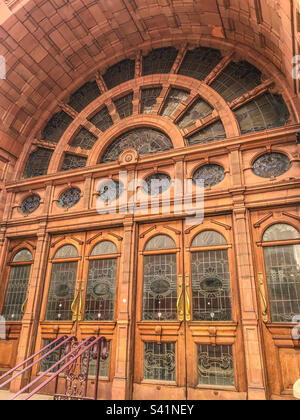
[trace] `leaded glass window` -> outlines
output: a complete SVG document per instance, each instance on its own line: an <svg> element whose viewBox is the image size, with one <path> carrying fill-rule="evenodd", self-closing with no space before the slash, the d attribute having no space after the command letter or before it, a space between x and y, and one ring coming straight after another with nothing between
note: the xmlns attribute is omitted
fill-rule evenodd
<svg viewBox="0 0 300 420"><path fill-rule="evenodd" d="M171 117L175 112L180 104L182 104L186 101L190 94L190 92L185 90L180 89L172 88L169 93L162 111L161 115L165 117Z"/></svg>
<svg viewBox="0 0 300 420"><path fill-rule="evenodd" d="M97 137L92 134L91 132L84 128L81 128L81 129L71 142L71 146L75 147L79 147L86 150L91 150L96 142L97 141Z"/></svg>
<svg viewBox="0 0 300 420"><path fill-rule="evenodd" d="M21 321L23 317L22 308L23 304L25 304L31 267L32 255L30 251L26 249L23 249L16 254L13 259L13 263L20 263L24 262L24 264L16 265L12 265L10 269L9 277L7 286L6 291L4 303L1 314L7 321Z"/></svg>
<svg viewBox="0 0 300 420"><path fill-rule="evenodd" d="M52 150L39 147L37 149L30 154L27 162L24 174L24 178L30 178L39 176L47 174L48 169L53 152L53 150Z"/></svg>
<svg viewBox="0 0 300 420"><path fill-rule="evenodd" d="M177 320L177 261L176 254L163 254L159 255L144 255L144 277L143 300L143 320L172 321Z"/></svg>
<svg viewBox="0 0 300 420"><path fill-rule="evenodd" d="M263 242L268 242L288 240L295 240L300 239L300 233L292 226L287 224L279 223L280 224L275 224L268 228L265 232L263 238Z"/></svg>
<svg viewBox="0 0 300 420"><path fill-rule="evenodd" d="M80 189L76 188L71 188L61 194L59 202L59 205L64 208L70 208L74 206L80 201L81 197L81 193Z"/></svg>
<svg viewBox="0 0 300 420"><path fill-rule="evenodd" d="M144 379L147 380L170 381L173 382L176 380L176 364L175 343L163 343L159 344L155 342L148 342L144 344Z"/></svg>
<svg viewBox="0 0 300 420"><path fill-rule="evenodd" d="M246 61L241 61L237 63L231 62L216 79L212 82L211 87L223 97L227 102L231 102L245 94L261 84L261 78L262 74L258 69Z"/></svg>
<svg viewBox="0 0 300 420"><path fill-rule="evenodd" d="M143 57L143 68L142 75L144 76L154 74L166 74L170 72L177 57L178 52L175 48L171 47L162 48L151 51L146 57Z"/></svg>
<svg viewBox="0 0 300 420"><path fill-rule="evenodd" d="M61 355L63 358L66 345L63 345L58 349L54 351L43 359L41 362L40 367L40 372L44 372L51 368L53 366L59 361L60 349L62 349L61 351ZM42 354L44 355L55 348L58 344L57 342L56 344L52 344L50 347L45 350L44 350ZM43 348L45 347L54 341L55 340L49 339L44 339L42 344ZM51 371L52 374L58 370L58 366ZM65 363L64 361L60 367Z"/></svg>
<svg viewBox="0 0 300 420"><path fill-rule="evenodd" d="M91 256L97 256L104 255L117 254L118 252L116 245L113 242L109 241L103 241L99 243L92 249Z"/></svg>
<svg viewBox="0 0 300 420"><path fill-rule="evenodd" d="M108 180L110 181L105 181L101 186L99 190L99 198L103 201L107 203L110 203L116 200L122 195L124 188L122 182L118 181Z"/></svg>
<svg viewBox="0 0 300 420"><path fill-rule="evenodd" d="M227 243L225 238L219 233L215 231L210 230L208 231L203 231L200 233L193 239L191 247L204 247L213 246L226 245Z"/></svg>
<svg viewBox="0 0 300 420"><path fill-rule="evenodd" d="M109 90L129 80L134 78L135 72L135 61L131 60L125 60L109 68L105 74L104 73L103 78Z"/></svg>
<svg viewBox="0 0 300 420"><path fill-rule="evenodd" d="M159 97L162 90L162 86L158 87L145 89L142 89L141 96L141 113L148 114L152 113L153 110L156 105L157 98Z"/></svg>
<svg viewBox="0 0 300 420"><path fill-rule="evenodd" d="M197 185L198 185L202 186L202 182L204 182L204 187L211 187L216 185L223 181L225 177L225 173L224 168L218 165L212 164L208 164L210 165L205 165L201 167L197 170L196 171L193 176L193 182Z"/></svg>
<svg viewBox="0 0 300 420"><path fill-rule="evenodd" d="M120 117L120 119L124 119L131 116L133 112L133 102L132 104L133 98L133 93L131 93L127 95L114 101L115 106L118 113Z"/></svg>
<svg viewBox="0 0 300 420"><path fill-rule="evenodd" d="M92 102L101 95L101 93L96 82L95 81L93 82L89 82L80 87L75 93L71 95L69 103L70 106L78 112L80 112L84 109Z"/></svg>
<svg viewBox="0 0 300 420"><path fill-rule="evenodd" d="M28 196L22 203L21 207L21 211L23 214L27 214L27 215L32 213L36 210L37 210L40 205L40 203L41 199L39 195L35 194Z"/></svg>
<svg viewBox="0 0 300 420"><path fill-rule="evenodd" d="M122 135L113 141L109 147L106 150L101 160L104 163L118 160L120 154L126 149L133 149L137 151L139 155L144 155L151 154L173 149L173 145L169 137L163 133L157 130L148 128L138 128Z"/></svg>
<svg viewBox="0 0 300 420"><path fill-rule="evenodd" d="M188 138L187 140L189 145L191 146L197 144L202 144L220 140L221 139L225 139L226 135L224 127L221 121L218 121L214 123L197 132L193 135Z"/></svg>
<svg viewBox="0 0 300 420"><path fill-rule="evenodd" d="M47 307L45 317L45 321L72 321L72 315L71 306L74 299L78 263L73 261L71 262L55 262L52 266L52 270L49 293L48 294Z"/></svg>
<svg viewBox="0 0 300 420"><path fill-rule="evenodd" d="M268 288L271 317L274 323L286 322L291 323L294 317L300 314L300 245L280 245L274 246L264 247L264 255Z"/></svg>
<svg viewBox="0 0 300 420"><path fill-rule="evenodd" d="M87 158L82 156L75 155L66 153L64 159L61 170L64 171L76 169L85 167L86 166Z"/></svg>
<svg viewBox="0 0 300 420"><path fill-rule="evenodd" d="M290 115L287 107L282 97L282 96L267 93L244 105L234 112L241 129L241 133L245 134L253 132L257 132L284 126L288 120Z"/></svg>
<svg viewBox="0 0 300 420"><path fill-rule="evenodd" d="M109 259L102 259L90 260L89 265L85 310L85 321L91 321L95 320L100 321L113 321L114 317L115 293L116 284L117 262L117 258L111 258Z"/></svg>
<svg viewBox="0 0 300 420"><path fill-rule="evenodd" d="M268 153L261 156L254 162L253 167L253 172L258 176L265 178L269 178L281 176L289 170L291 166L291 163L289 159L286 155L279 153L271 152L273 153Z"/></svg>
<svg viewBox="0 0 300 420"><path fill-rule="evenodd" d="M187 76L194 78L198 80L204 80L211 72L215 68L222 58L220 51L211 48L199 47L192 51L188 51L183 61L179 71L179 74Z"/></svg>
<svg viewBox="0 0 300 420"><path fill-rule="evenodd" d="M113 121L106 106L105 106L91 118L88 120L92 123L99 129L103 132L104 132L113 125Z"/></svg>
<svg viewBox="0 0 300 420"><path fill-rule="evenodd" d="M172 183L171 181L171 177L167 175L162 173L157 173L159 174L154 174L146 178L144 185L144 190L147 194L152 195L158 195L170 189Z"/></svg>
<svg viewBox="0 0 300 420"><path fill-rule="evenodd" d="M78 256L78 252L75 246L71 245L66 245L62 247L55 253L54 259L62 259L77 258Z"/></svg>
<svg viewBox="0 0 300 420"><path fill-rule="evenodd" d="M200 385L235 386L235 381L234 364L232 346L224 345L213 346L211 345L201 344L197 346L198 348L198 382Z"/></svg>
<svg viewBox="0 0 300 420"><path fill-rule="evenodd" d="M176 248L175 241L174 243L173 239L166 235L156 235L147 242L145 249L147 251L161 250L168 249L172 249Z"/></svg>
<svg viewBox="0 0 300 420"><path fill-rule="evenodd" d="M185 129L189 127L194 124L197 120L200 120L209 115L213 112L213 108L206 102L203 99L199 98L193 104L187 111L177 124L181 129Z"/></svg>
<svg viewBox="0 0 300 420"><path fill-rule="evenodd" d="M66 130L73 121L72 117L69 116L66 112L62 111L60 111L52 116L52 118L51 118L42 132L42 139L47 141L49 142L58 143L58 142Z"/></svg>

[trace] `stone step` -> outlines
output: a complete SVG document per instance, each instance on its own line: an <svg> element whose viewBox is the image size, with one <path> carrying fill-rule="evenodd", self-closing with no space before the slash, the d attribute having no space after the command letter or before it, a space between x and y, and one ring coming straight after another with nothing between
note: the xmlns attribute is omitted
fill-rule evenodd
<svg viewBox="0 0 300 420"><path fill-rule="evenodd" d="M29 400L53 400L53 396L48 395L36 394ZM0 390L0 401L9 400L13 395L11 392L7 391ZM18 400L22 400L22 398L28 394L22 394L16 399Z"/></svg>

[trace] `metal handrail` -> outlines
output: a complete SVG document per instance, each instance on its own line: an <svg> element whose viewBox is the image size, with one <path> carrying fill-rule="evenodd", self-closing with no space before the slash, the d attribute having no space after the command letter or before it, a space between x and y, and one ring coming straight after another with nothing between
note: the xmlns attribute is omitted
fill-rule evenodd
<svg viewBox="0 0 300 420"><path fill-rule="evenodd" d="M21 374L28 370L29 369L34 365L53 352L63 345L63 344L67 342L72 338L76 338L74 337L69 337L65 335L65 336L60 337L53 341L33 355L28 358L10 370L0 377L0 382L8 376L12 374L18 369L38 356L54 345L59 343L61 340L65 340L49 352L46 354L40 359L31 365L26 367L20 372L12 377L7 381L1 384L0 385L0 389L15 379Z"/></svg>
<svg viewBox="0 0 300 420"><path fill-rule="evenodd" d="M77 345L74 349L69 352L62 358L47 370L43 374L39 376L30 383L23 388L10 398L10 400L14 400L25 391L39 381L54 369L58 367L58 370L54 373L47 379L39 385L29 394L21 400L27 400L36 394L58 376L72 364L76 361L86 352L90 350L94 346L98 345L98 352L96 374L97 379L99 375L100 365L100 356L102 356L102 359L106 359L107 355L107 342L105 337L90 337L81 343ZM59 369L59 366L73 354L81 348L82 349ZM96 380L94 399L97 400L98 390L98 380ZM102 351L102 355L100 355L101 342L105 343Z"/></svg>

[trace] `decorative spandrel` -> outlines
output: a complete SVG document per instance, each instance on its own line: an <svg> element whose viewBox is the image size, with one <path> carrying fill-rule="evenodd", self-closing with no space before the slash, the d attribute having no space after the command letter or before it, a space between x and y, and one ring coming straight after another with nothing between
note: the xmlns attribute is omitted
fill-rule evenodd
<svg viewBox="0 0 300 420"><path fill-rule="evenodd" d="M170 72L178 54L177 48L170 47L162 48L151 51L147 56L143 57L143 68L142 75L144 76L154 74L166 74Z"/></svg>
<svg viewBox="0 0 300 420"><path fill-rule="evenodd" d="M224 127L221 121L218 121L214 123L197 132L193 135L188 138L187 140L189 145L191 146L197 144L202 144L216 141L227 138L226 137L226 135Z"/></svg>
<svg viewBox="0 0 300 420"><path fill-rule="evenodd" d="M204 80L218 64L221 60L222 56L221 52L215 49L208 48L200 47L187 52L180 68L179 74L183 75L200 80Z"/></svg>
<svg viewBox="0 0 300 420"><path fill-rule="evenodd" d="M133 113L133 102L132 104L133 98L133 93L131 93L114 101L115 106L118 113L120 117L120 119L124 119L131 116Z"/></svg>
<svg viewBox="0 0 300 420"><path fill-rule="evenodd" d="M174 382L176 379L176 364L175 343L163 343L159 344L155 342L145 342L144 345L144 379L146 380L169 381Z"/></svg>
<svg viewBox="0 0 300 420"><path fill-rule="evenodd" d="M161 194L170 189L170 188L172 184L171 177L165 174L161 173L157 173L150 176L146 178L144 185L144 191L148 194L154 196L160 195Z"/></svg>
<svg viewBox="0 0 300 420"><path fill-rule="evenodd" d="M92 123L99 129L103 132L104 132L113 125L113 121L106 106L105 106L91 118L88 120Z"/></svg>
<svg viewBox="0 0 300 420"><path fill-rule="evenodd" d="M137 151L139 155L144 155L162 152L164 151L173 149L173 145L169 137L163 133L157 130L148 128L138 128L122 135L113 141L109 147L106 150L101 160L102 163L117 161L121 153L126 149L133 149Z"/></svg>
<svg viewBox="0 0 300 420"><path fill-rule="evenodd" d="M123 192L124 188L123 184L121 182L117 181L110 180L103 183L98 191L99 197L101 200L107 203L110 203L116 200L120 197Z"/></svg>
<svg viewBox="0 0 300 420"><path fill-rule="evenodd" d="M296 245L288 245L264 247L264 254L267 280L269 295L269 299L272 322L277 323L292 323L295 316L299 316L300 312L300 244Z"/></svg>
<svg viewBox="0 0 300 420"><path fill-rule="evenodd" d="M231 292L229 266L227 250L213 250L209 251L191 252L192 278L193 313L193 319L199 321L208 321L212 322L221 321L228 321L232 320Z"/></svg>
<svg viewBox="0 0 300 420"><path fill-rule="evenodd" d="M246 61L241 61L237 63L231 62L213 82L212 81L211 87L224 98L227 102L231 102L245 94L261 84L261 78L262 74L258 69Z"/></svg>
<svg viewBox="0 0 300 420"><path fill-rule="evenodd" d="M141 113L146 114L151 114L156 104L157 99L162 91L162 87L161 86L159 87L144 89L142 89L141 96Z"/></svg>
<svg viewBox="0 0 300 420"><path fill-rule="evenodd" d="M95 81L93 82L89 82L80 87L75 93L71 95L69 103L70 106L78 112L81 112L87 106L101 95L101 93L96 82Z"/></svg>
<svg viewBox="0 0 300 420"><path fill-rule="evenodd" d="M24 214L28 215L32 213L38 209L40 205L41 199L39 195L35 194L28 196L22 203L21 208L21 212Z"/></svg>
<svg viewBox="0 0 300 420"><path fill-rule="evenodd" d="M85 321L113 321L114 317L115 294L117 265L117 258L112 259L105 259L91 260L89 264L88 279L86 295L85 312Z"/></svg>
<svg viewBox="0 0 300 420"><path fill-rule="evenodd" d="M289 159L286 155L280 153L272 152L273 153L268 153L261 156L254 162L253 167L253 171L257 176L265 178L269 178L281 176L289 170L291 166L291 163Z"/></svg>
<svg viewBox="0 0 300 420"><path fill-rule="evenodd" d="M53 154L53 150L52 150L39 147L31 153L28 159L25 170L24 174L24 178L31 178L36 177L47 174L51 158Z"/></svg>
<svg viewBox="0 0 300 420"><path fill-rule="evenodd" d="M42 132L42 139L49 142L57 143L60 139L66 130L73 121L72 117L67 114L66 112L62 111L60 111L52 116L52 118L51 118Z"/></svg>
<svg viewBox="0 0 300 420"><path fill-rule="evenodd" d="M103 78L105 82L108 89L110 89L114 88L114 87L134 78L135 72L135 61L131 60L124 60L109 68L105 74L104 73Z"/></svg>
<svg viewBox="0 0 300 420"><path fill-rule="evenodd" d="M200 385L223 386L235 386L234 362L233 357L232 346L224 345L213 346L211 345L201 344L197 346L198 348L198 382Z"/></svg>
<svg viewBox="0 0 300 420"><path fill-rule="evenodd" d="M96 142L97 141L97 137L92 134L91 132L84 128L81 128L81 129L71 142L71 146L75 147L79 147L85 150L91 150Z"/></svg>
<svg viewBox="0 0 300 420"><path fill-rule="evenodd" d="M216 185L220 183L224 180L225 176L225 172L223 167L213 164L209 164L211 165L205 165L201 167L197 170L196 171L193 176L193 182L197 185L202 185L202 181L204 183L204 187L211 187Z"/></svg>
<svg viewBox="0 0 300 420"><path fill-rule="evenodd" d="M176 254L162 254L160 255L152 255L144 256L144 278L143 301L143 320L172 321L177 321L177 263Z"/></svg>
<svg viewBox="0 0 300 420"><path fill-rule="evenodd" d="M81 197L81 193L80 189L76 188L71 188L66 191L60 196L59 203L60 206L66 209L70 208L74 206L80 201Z"/></svg>
<svg viewBox="0 0 300 420"><path fill-rule="evenodd" d="M192 105L183 116L178 123L178 125L181 129L185 129L196 123L197 120L200 120L211 114L213 112L213 108L206 102L203 99L199 98Z"/></svg>
<svg viewBox="0 0 300 420"><path fill-rule="evenodd" d="M162 111L161 114L164 117L171 117L175 112L180 104L183 104L189 96L190 95L190 91L188 91L181 89L172 88L169 93Z"/></svg>
<svg viewBox="0 0 300 420"><path fill-rule="evenodd" d="M234 112L236 118L240 126L242 135L244 134L272 129L279 127L285 126L290 116L289 111L281 95L274 95L267 93L260 97L244 105Z"/></svg>
<svg viewBox="0 0 300 420"><path fill-rule="evenodd" d="M66 154L64 158L64 159L61 170L64 171L66 171L75 169L82 168L86 166L87 158L82 156L74 155L70 154Z"/></svg>

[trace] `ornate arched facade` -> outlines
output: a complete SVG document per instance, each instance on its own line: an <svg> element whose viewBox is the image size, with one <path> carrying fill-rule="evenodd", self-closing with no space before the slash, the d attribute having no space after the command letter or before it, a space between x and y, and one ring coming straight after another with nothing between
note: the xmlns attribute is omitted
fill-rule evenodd
<svg viewBox="0 0 300 420"><path fill-rule="evenodd" d="M0 131L2 172L1 193L0 314L6 317L7 335L0 343L0 370L5 371L60 335L76 332L81 339L94 335L104 335L109 343L109 357L101 369L100 390L102 399L288 399L292 397L292 387L299 377L300 343L293 336L295 317L300 316L300 268L299 145L300 115L299 87L291 80L288 53L278 56L275 40L283 47L292 42L277 33L286 16L281 9L273 15L273 29L268 31L268 0L255 2L255 18L249 0L250 26L261 44L252 44L228 1L218 9L211 1L212 12L198 0L182 9L169 1L154 1L151 12L143 1L102 2L72 2L66 7L57 0L43 2L22 1L0 2L4 14L3 31L7 34L14 17L21 23L19 45L25 52L0 86L4 101ZM45 32L32 52L24 40L34 31L31 23ZM194 23L192 12L200 19L201 6L208 21L215 12L218 23ZM19 70L28 83L18 87L17 96L12 84ZM47 369L51 360L32 369L32 378ZM26 69L34 57L35 83ZM71 307L80 298L82 308L75 314ZM16 391L27 378L21 377L11 387ZM48 17L42 26L36 8ZM53 55L59 49L61 54L55 66ZM295 3L291 20L300 14ZM103 21L113 23L113 30L109 31ZM192 22L193 31L187 31L187 22ZM5 39L4 49L15 30ZM126 14L131 17L125 30ZM44 70L44 60L48 66L48 74ZM91 372L90 383L96 381Z"/></svg>

